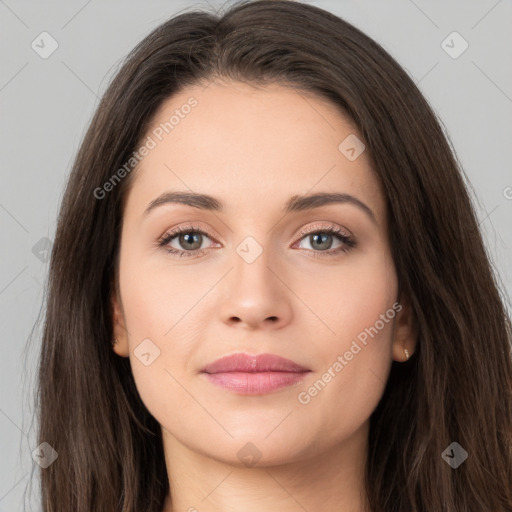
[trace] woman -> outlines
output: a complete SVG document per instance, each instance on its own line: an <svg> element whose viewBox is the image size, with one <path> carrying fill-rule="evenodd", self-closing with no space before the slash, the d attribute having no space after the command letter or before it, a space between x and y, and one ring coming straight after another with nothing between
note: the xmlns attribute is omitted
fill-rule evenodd
<svg viewBox="0 0 512 512"><path fill-rule="evenodd" d="M263 0L237 3L221 16L195 11L174 17L156 29L133 50L105 94L79 150L62 203L51 262L49 295L39 374L40 442L47 442L59 456L41 473L43 506L46 511L173 511L268 510L435 511L512 511L512 370L510 322L494 279L462 175L435 115L411 79L377 43L348 23L317 7L296 2Z"/></svg>

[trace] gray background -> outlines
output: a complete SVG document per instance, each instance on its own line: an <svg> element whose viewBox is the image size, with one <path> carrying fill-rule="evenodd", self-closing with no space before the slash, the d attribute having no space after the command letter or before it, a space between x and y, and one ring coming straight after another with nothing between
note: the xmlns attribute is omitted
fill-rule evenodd
<svg viewBox="0 0 512 512"><path fill-rule="evenodd" d="M40 327L34 326L41 307L51 245L55 231L56 216L64 185L77 149L98 102L122 57L151 30L178 11L196 6L220 7L224 2L156 1L55 1L48 2L0 0L0 104L1 152L0 226L2 235L0 279L1 334L0 381L0 512L22 510L24 493L33 465L32 452L36 448L32 405L35 368L39 346ZM512 289L512 170L511 116L512 112L512 4L511 0L453 1L400 0L388 1L367 0L353 1L309 1L344 18L379 42L406 70L416 82L440 118L475 191L475 203L491 257L503 283L504 294L510 298ZM466 51L455 59L446 52L441 43L455 30L470 44ZM42 44L40 34L47 31L59 46L54 53L44 60L31 46L32 42L49 49L49 38ZM41 510L35 493L27 496L27 510ZM461 40L447 41L453 53L461 48Z"/></svg>

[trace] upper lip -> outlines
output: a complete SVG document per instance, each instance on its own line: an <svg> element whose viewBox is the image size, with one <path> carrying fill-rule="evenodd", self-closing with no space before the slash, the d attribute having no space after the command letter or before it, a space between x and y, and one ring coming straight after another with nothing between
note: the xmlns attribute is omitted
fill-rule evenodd
<svg viewBox="0 0 512 512"><path fill-rule="evenodd" d="M211 374L214 373L239 372L257 373L258 372L304 372L310 370L288 359L272 354L267 354L251 355L243 353L236 353L216 360L203 368L202 372Z"/></svg>

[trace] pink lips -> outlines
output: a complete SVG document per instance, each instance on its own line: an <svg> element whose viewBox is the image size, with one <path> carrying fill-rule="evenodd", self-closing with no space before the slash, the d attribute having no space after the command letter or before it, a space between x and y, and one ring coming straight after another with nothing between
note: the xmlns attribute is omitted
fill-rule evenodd
<svg viewBox="0 0 512 512"><path fill-rule="evenodd" d="M275 390L301 382L310 370L299 365L290 360L271 354L262 354L254 356L242 353L238 353L218 359L205 367L202 372L210 382L217 385L240 394L252 395L265 394Z"/></svg>

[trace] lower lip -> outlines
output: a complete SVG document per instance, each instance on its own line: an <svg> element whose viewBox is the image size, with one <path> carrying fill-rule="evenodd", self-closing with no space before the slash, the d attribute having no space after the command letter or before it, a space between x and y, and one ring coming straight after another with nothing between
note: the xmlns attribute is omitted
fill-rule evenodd
<svg viewBox="0 0 512 512"><path fill-rule="evenodd" d="M301 382L308 372L257 372L253 373L245 372L227 372L225 373L205 374L208 380L214 384L234 392L245 395L257 395L264 394L286 387L295 385Z"/></svg>

